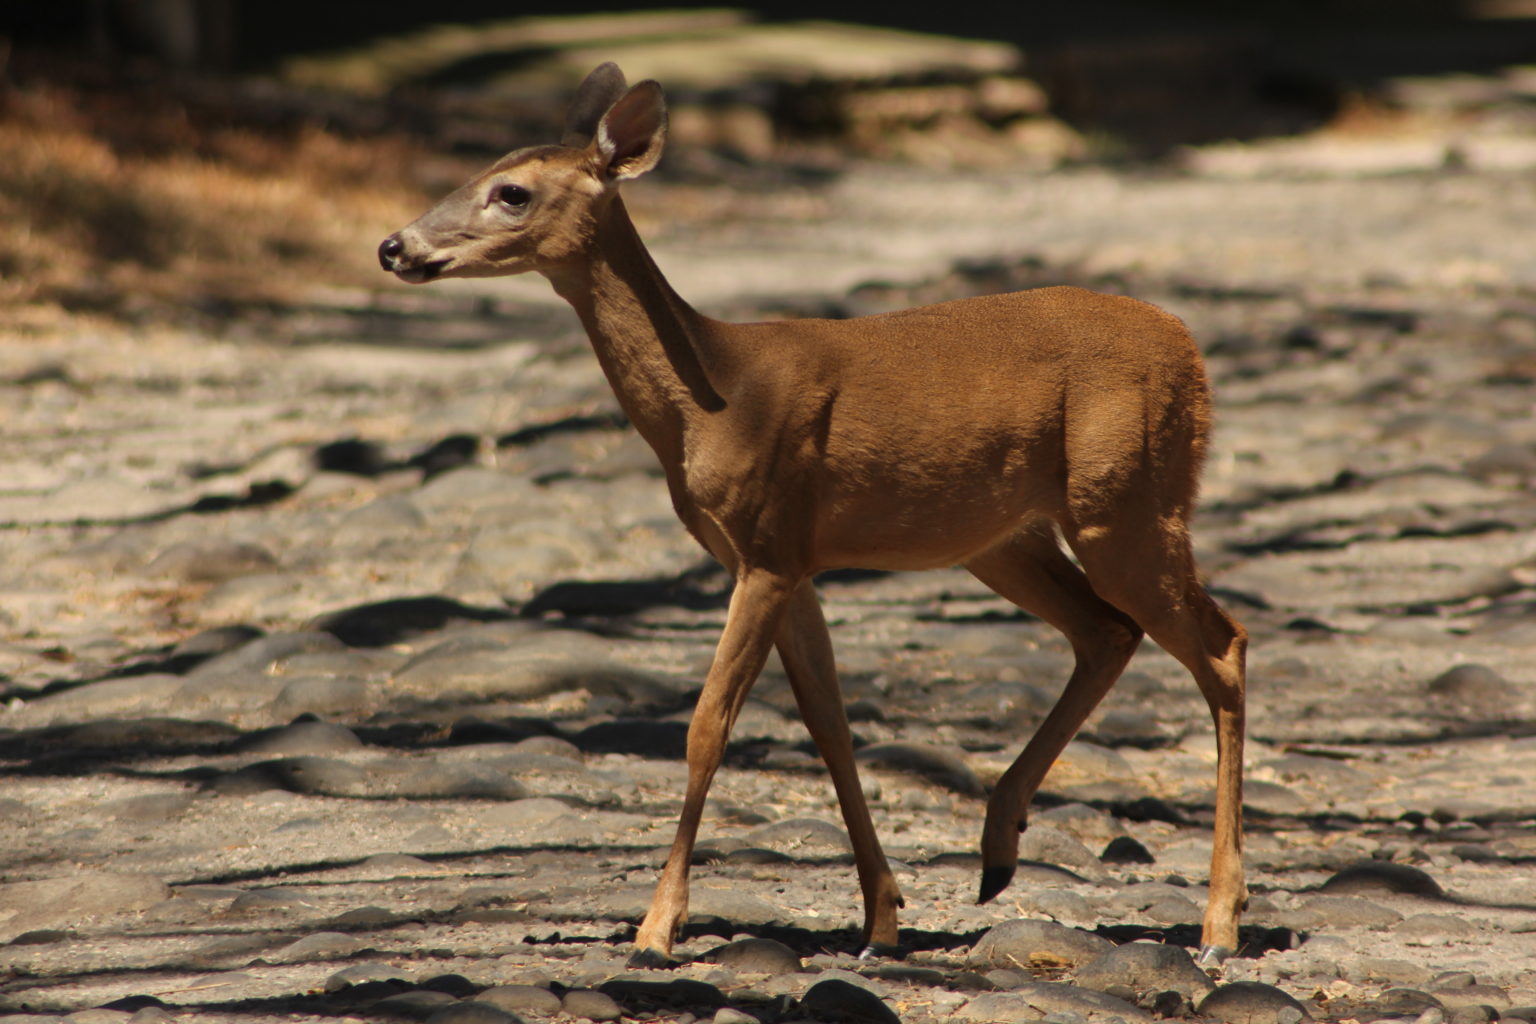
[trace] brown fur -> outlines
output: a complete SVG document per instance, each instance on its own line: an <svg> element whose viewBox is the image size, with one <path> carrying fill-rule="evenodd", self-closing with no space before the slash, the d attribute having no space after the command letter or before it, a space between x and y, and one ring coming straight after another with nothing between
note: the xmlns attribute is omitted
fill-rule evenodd
<svg viewBox="0 0 1536 1024"><path fill-rule="evenodd" d="M980 297L859 319L733 324L702 317L677 296L651 261L618 196L618 182L648 171L659 157L665 121L660 89L648 81L626 91L617 69L607 64L591 76L573 105L564 146L517 150L381 246L381 260L408 281L540 271L576 309L625 413L659 455L680 520L737 578L724 633L688 733L689 784L673 849L637 945L664 954L686 916L688 867L704 800L732 724L772 645L779 649L806 722L827 763L848 825L866 906L865 935L871 944L895 944L899 893L879 846L858 781L827 633L810 579L830 568L920 569L962 564L998 593L1063 630L1078 662L1058 704L992 793L983 832L983 901L1008 884L1028 804L1050 765L1115 680L1146 632L1189 668L1210 704L1218 734L1217 826L1204 943L1214 957L1235 950L1243 886L1240 819L1245 633L1207 595L1196 576L1187 530L1210 425L1208 389L1197 347L1178 319L1139 301L1064 287ZM526 189L527 203L511 209L497 199L508 184Z"/></svg>

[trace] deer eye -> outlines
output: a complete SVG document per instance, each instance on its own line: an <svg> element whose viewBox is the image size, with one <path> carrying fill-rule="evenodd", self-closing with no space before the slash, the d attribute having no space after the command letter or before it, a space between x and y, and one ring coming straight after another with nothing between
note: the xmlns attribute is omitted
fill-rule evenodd
<svg viewBox="0 0 1536 1024"><path fill-rule="evenodd" d="M495 197L498 202L507 207L519 210L526 207L532 198L531 192L523 186L514 184L501 185L496 191Z"/></svg>

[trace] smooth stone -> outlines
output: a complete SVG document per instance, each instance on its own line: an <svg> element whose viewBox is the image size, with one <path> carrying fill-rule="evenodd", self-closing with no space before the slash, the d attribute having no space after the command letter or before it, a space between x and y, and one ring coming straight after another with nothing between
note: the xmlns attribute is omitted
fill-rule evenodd
<svg viewBox="0 0 1536 1024"><path fill-rule="evenodd" d="M16 946L41 945L48 945L68 940L74 937L74 933L68 930L54 929L37 929L19 934L10 940L10 944Z"/></svg>
<svg viewBox="0 0 1536 1024"><path fill-rule="evenodd" d="M1155 864L1155 858L1144 844L1130 836L1118 836L1108 842L1100 856L1100 860L1109 864Z"/></svg>
<svg viewBox="0 0 1536 1024"><path fill-rule="evenodd" d="M1501 1011L1511 1006L1511 998L1507 992L1497 986L1485 984L1474 983L1464 986L1450 989L1435 987L1432 992L1448 1010L1467 1005L1489 1006Z"/></svg>
<svg viewBox="0 0 1536 1024"><path fill-rule="evenodd" d="M337 932L320 932L303 937L276 951L268 959L275 963L297 963L341 959L353 955L365 945L353 936Z"/></svg>
<svg viewBox="0 0 1536 1024"><path fill-rule="evenodd" d="M1399 987L1386 990L1371 1005L1372 1012L1384 1016L1417 1016L1429 1010L1443 1010L1444 1006L1437 998L1429 993L1411 988Z"/></svg>
<svg viewBox="0 0 1536 1024"><path fill-rule="evenodd" d="M1018 1021L1031 1021L1043 1019L1046 1013L1034 1004L1028 996L1011 991L1003 992L986 992L972 998L951 1013L951 1019L979 1024L1011 1024Z"/></svg>
<svg viewBox="0 0 1536 1024"><path fill-rule="evenodd" d="M30 724L44 723L63 719L132 717L143 711L155 711L174 706L176 695L186 683L183 676L164 673L151 673L145 675L95 682L31 699L20 712Z"/></svg>
<svg viewBox="0 0 1536 1024"><path fill-rule="evenodd" d="M299 756L259 762L212 780L208 784L209 790L227 796L244 796L267 790L278 789L305 794L360 797L372 795L376 787L371 784L368 772L363 768L347 762L314 756Z"/></svg>
<svg viewBox="0 0 1536 1024"><path fill-rule="evenodd" d="M761 1024L759 1018L732 1007L721 1007L711 1019L713 1024Z"/></svg>
<svg viewBox="0 0 1536 1024"><path fill-rule="evenodd" d="M385 997L372 1005L371 1011L386 1019L397 1017L416 1020L428 1019L437 1012L456 1005L458 1000L450 994L422 989L416 989ZM503 1020L495 1024L506 1024Z"/></svg>
<svg viewBox="0 0 1536 1024"><path fill-rule="evenodd" d="M1498 1010L1495 1006L1478 1004L1458 1007L1451 1011L1447 1016L1447 1024L1486 1024L1491 1021L1497 1020L1501 1017Z"/></svg>
<svg viewBox="0 0 1536 1024"><path fill-rule="evenodd" d="M132 1016L128 1011L105 1008L92 1008L72 1012L63 1019L70 1024L126 1024Z"/></svg>
<svg viewBox="0 0 1536 1024"><path fill-rule="evenodd" d="M1108 992L1111 987L1122 986L1132 989L1139 997L1151 992L1171 990L1194 1002L1216 987L1206 973L1197 966L1187 951L1181 947L1155 943L1133 942L1115 948L1077 969L1073 976L1076 984L1100 992Z"/></svg>
<svg viewBox="0 0 1536 1024"><path fill-rule="evenodd" d="M144 717L86 722L79 725L63 727L62 733L72 746L88 748L175 748L218 746L238 738L241 730L227 723L162 717Z"/></svg>
<svg viewBox="0 0 1536 1024"><path fill-rule="evenodd" d="M272 698L267 708L271 718L281 720L308 714L313 715L354 713L377 701L381 691L380 687L360 679L324 675L293 678L287 682Z"/></svg>
<svg viewBox="0 0 1536 1024"><path fill-rule="evenodd" d="M569 798L591 805L609 805L619 802L621 791L627 791L629 787L593 771L580 762L564 756L517 750L512 753L479 761L475 765L478 771L506 777L524 788L523 797L533 795Z"/></svg>
<svg viewBox="0 0 1536 1024"><path fill-rule="evenodd" d="M1322 884L1320 891L1332 894L1402 894L1429 897L1444 897L1445 893L1439 884L1423 870L1407 865L1386 861L1368 860L1358 862L1339 871Z"/></svg>
<svg viewBox="0 0 1536 1024"><path fill-rule="evenodd" d="M311 905L301 894L279 888L251 890L235 898L225 912L234 916L310 909Z"/></svg>
<svg viewBox="0 0 1536 1024"><path fill-rule="evenodd" d="M1100 879L1107 877L1108 873L1101 862L1086 845L1073 836L1048 825L1033 824L1021 834L1018 855L1020 859L1068 867L1091 878Z"/></svg>
<svg viewBox="0 0 1536 1024"><path fill-rule="evenodd" d="M743 837L748 844L798 856L815 856L838 855L851 851L853 846L846 833L841 827L825 820L812 818L792 818L756 829Z"/></svg>
<svg viewBox="0 0 1536 1024"><path fill-rule="evenodd" d="M279 568L279 560L266 549L256 544L234 541L216 541L204 543L181 542L158 554L145 569L148 575L194 583L216 583L253 574L273 572Z"/></svg>
<svg viewBox="0 0 1536 1024"><path fill-rule="evenodd" d="M900 1024L900 1018L880 997L863 987L839 978L831 978L816 982L800 999L801 1008L815 1020L851 1024Z"/></svg>
<svg viewBox="0 0 1536 1024"><path fill-rule="evenodd" d="M1222 1024L1293 1024L1312 1018L1305 1006L1288 994L1273 986L1253 981L1238 981L1215 988L1197 1004L1197 1012Z"/></svg>
<svg viewBox="0 0 1536 1024"><path fill-rule="evenodd" d="M329 633L300 631L272 634L258 638L202 663L187 673L188 678L231 675L265 674L292 656L300 654L344 650L344 644Z"/></svg>
<svg viewBox="0 0 1536 1024"><path fill-rule="evenodd" d="M855 755L856 761L877 767L916 775L930 782L964 795L980 797L986 795L988 789L965 762L962 752L955 748L919 743L890 742L871 745L858 750Z"/></svg>
<svg viewBox="0 0 1536 1024"><path fill-rule="evenodd" d="M1029 909L1070 927L1090 928L1098 919L1098 913L1093 904L1085 897L1077 893L1058 889L1041 888L1031 892L1028 898Z"/></svg>
<svg viewBox="0 0 1536 1024"><path fill-rule="evenodd" d="M266 635L265 631L249 625L230 625L206 629L181 641L171 651L171 660L196 658L202 660L232 651Z"/></svg>
<svg viewBox="0 0 1536 1024"><path fill-rule="evenodd" d="M475 1000L466 1000L452 1003L432 1012L426 1019L426 1024L522 1024L521 1017L488 1003Z"/></svg>
<svg viewBox="0 0 1536 1024"><path fill-rule="evenodd" d="M1011 986L1009 991L983 994L972 999L956 1012L957 1019L989 1024L1002 1021L1043 1019L1062 1022L1119 1018L1132 1024L1150 1024L1152 1016L1125 999L1059 982L1037 982L1025 975L1022 984Z"/></svg>
<svg viewBox="0 0 1536 1024"><path fill-rule="evenodd" d="M324 754L359 749L364 745L355 732L343 725L311 719L295 721L285 726L256 733L238 745L238 749L248 753L303 754Z"/></svg>
<svg viewBox="0 0 1536 1024"><path fill-rule="evenodd" d="M473 632L432 647L411 659L394 674L393 687L398 693L426 695L437 701L466 698L528 700L580 689L594 695L612 696L628 702L649 702L672 697L680 687L674 682L612 662L608 656L614 644L587 634L558 630L530 630L510 643L495 636L478 636Z"/></svg>
<svg viewBox="0 0 1536 1024"><path fill-rule="evenodd" d="M530 984L511 984L498 986L485 990L476 997L478 1001L484 1002L510 1012L526 1011L543 1016L552 1016L561 1012L562 1002L560 997L548 989Z"/></svg>
<svg viewBox="0 0 1536 1024"><path fill-rule="evenodd" d="M18 935L42 929L67 929L86 922L116 915L143 911L170 898L173 890L158 878L147 874L82 871L68 876L0 884L0 942L8 941Z"/></svg>
<svg viewBox="0 0 1536 1024"><path fill-rule="evenodd" d="M1403 915L1393 909L1358 896L1347 896L1324 894L1313 894L1303 899L1298 907L1275 914L1273 918L1275 924L1299 931L1307 931L1319 928L1347 928L1356 927L1380 930L1394 927L1403 921Z"/></svg>
<svg viewBox="0 0 1536 1024"><path fill-rule="evenodd" d="M1362 983L1386 984L1417 989L1430 983L1433 975L1432 970L1421 963L1392 957L1364 956L1345 964L1342 973L1346 980Z"/></svg>
<svg viewBox="0 0 1536 1024"><path fill-rule="evenodd" d="M1049 825L1076 837L1086 843L1106 842L1123 836L1124 828L1116 818L1105 811L1080 803L1074 802L1029 814L1030 825L1038 824Z"/></svg>
<svg viewBox="0 0 1536 1024"><path fill-rule="evenodd" d="M400 981L408 981L410 976L400 969L386 963L378 962L355 963L332 974L325 980L324 987L325 991L332 992L340 991L353 986L371 982Z"/></svg>
<svg viewBox="0 0 1536 1024"><path fill-rule="evenodd" d="M1428 693L1468 706L1504 710L1520 698L1519 690L1500 674L1489 667L1479 664L1461 664L1438 675L1428 685Z"/></svg>
<svg viewBox="0 0 1536 1024"><path fill-rule="evenodd" d="M154 822L173 820L180 817L191 808L196 798L192 793L176 792L122 798L100 804L93 810L92 814L119 821Z"/></svg>
<svg viewBox="0 0 1536 1024"><path fill-rule="evenodd" d="M497 771L494 766L463 766L422 763L403 767L401 771L389 771L383 766L371 766L370 776L391 796L416 799L455 798L518 800L531 795L527 787L506 773Z"/></svg>
<svg viewBox="0 0 1536 1024"><path fill-rule="evenodd" d="M311 629L331 635L348 647L373 649L401 643L451 627L485 623L505 623L512 615L503 608L476 608L445 596L428 595L395 598L342 609L319 616L309 624Z"/></svg>
<svg viewBox="0 0 1536 1024"><path fill-rule="evenodd" d="M694 1007L715 1010L727 1004L727 1000L723 992L713 984L688 978L661 980L623 976L603 982L598 989L621 1004L630 1003L642 1004L658 1003L673 1007ZM654 978L661 972L650 972Z"/></svg>
<svg viewBox="0 0 1536 1024"><path fill-rule="evenodd" d="M1024 919L1001 922L988 931L971 950L966 962L973 967L1016 967L1026 969L1033 966L1075 967L1089 962L1114 948L1109 941L1093 933L1055 923Z"/></svg>
<svg viewBox="0 0 1536 1024"><path fill-rule="evenodd" d="M708 951L699 959L721 965L739 973L776 975L801 972L804 966L799 956L787 946L773 939L754 937L734 941Z"/></svg>
<svg viewBox="0 0 1536 1024"><path fill-rule="evenodd" d="M613 997L601 991L586 989L574 989L565 993L561 998L561 1009L564 1013L579 1018L597 1021L608 1021L620 1019L623 1012L622 1007Z"/></svg>

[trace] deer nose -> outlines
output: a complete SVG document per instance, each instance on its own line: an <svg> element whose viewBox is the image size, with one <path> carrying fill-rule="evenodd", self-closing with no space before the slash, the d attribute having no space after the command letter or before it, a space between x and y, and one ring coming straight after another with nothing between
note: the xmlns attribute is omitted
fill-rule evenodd
<svg viewBox="0 0 1536 1024"><path fill-rule="evenodd" d="M379 260L383 269L387 271L394 271L396 260L403 250L404 244L397 235L391 235L382 242L378 250Z"/></svg>

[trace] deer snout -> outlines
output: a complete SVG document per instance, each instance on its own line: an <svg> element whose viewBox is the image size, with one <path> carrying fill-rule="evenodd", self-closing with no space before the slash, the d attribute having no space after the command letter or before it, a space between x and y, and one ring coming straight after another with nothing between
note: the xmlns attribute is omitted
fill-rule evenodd
<svg viewBox="0 0 1536 1024"><path fill-rule="evenodd" d="M396 270L397 261L404 248L404 244L398 235L390 235L380 245L378 251L379 260L383 270L392 272Z"/></svg>
<svg viewBox="0 0 1536 1024"><path fill-rule="evenodd" d="M428 259L419 251L408 251L408 241L401 236L406 232L398 232L384 240L380 245L378 252L380 263L384 270L391 272L404 281L415 284L423 283L436 279L450 261L446 259ZM429 249L427 256L432 255Z"/></svg>

